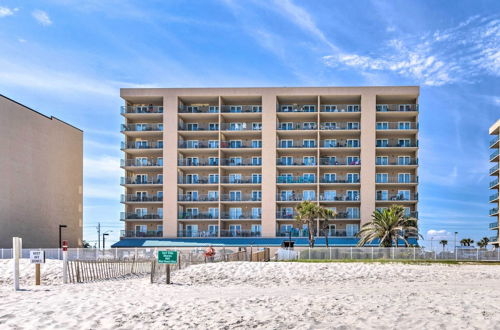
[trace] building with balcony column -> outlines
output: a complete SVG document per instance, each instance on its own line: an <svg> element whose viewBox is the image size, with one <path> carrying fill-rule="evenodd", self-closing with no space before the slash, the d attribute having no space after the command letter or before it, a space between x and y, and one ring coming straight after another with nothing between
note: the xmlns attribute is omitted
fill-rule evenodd
<svg viewBox="0 0 500 330"><path fill-rule="evenodd" d="M68 240L70 247L82 247L83 220L83 131L53 117L48 117L0 94L0 173L0 248L12 248L12 237L22 237L24 248L58 248L60 244L59 239L60 224L67 227L61 228L61 240Z"/></svg>
<svg viewBox="0 0 500 330"><path fill-rule="evenodd" d="M132 239L146 239L153 245L162 240L182 240L212 242L226 238L271 239L281 242L282 236L307 237L307 231L294 223L295 207L304 199L335 210L337 215L328 230L334 245L354 245L357 241L355 236L363 224L370 221L373 211L395 204L402 205L408 216L417 216L418 192L418 87L308 87L304 88L195 88L121 89L121 97L126 101L121 111L125 121L122 127L125 177L121 180L125 190L122 200L125 209L121 217L126 225L121 237L124 245L143 244Z"/></svg>
<svg viewBox="0 0 500 330"><path fill-rule="evenodd" d="M500 148L500 118L496 123L491 126L488 133L493 136L490 142L489 146L492 151L489 158L493 165L490 170L489 173L493 178L489 185L489 187L493 192L488 201L491 203L492 207L489 212L490 216L495 220L489 224L489 228L495 231L495 235L490 238L490 243L496 247L499 247L500 243L499 233L500 229L500 220L499 211L500 207L499 190L499 178L500 174L499 170L500 164L500 158L499 154Z"/></svg>

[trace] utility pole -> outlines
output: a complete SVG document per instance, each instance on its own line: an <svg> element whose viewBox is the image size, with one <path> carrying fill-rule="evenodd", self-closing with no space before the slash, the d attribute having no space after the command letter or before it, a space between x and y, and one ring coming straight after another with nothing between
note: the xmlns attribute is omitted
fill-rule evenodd
<svg viewBox="0 0 500 330"><path fill-rule="evenodd" d="M98 249L100 249L100 237L101 229L100 222L98 222L97 228L97 232L98 236L97 234L98 242Z"/></svg>

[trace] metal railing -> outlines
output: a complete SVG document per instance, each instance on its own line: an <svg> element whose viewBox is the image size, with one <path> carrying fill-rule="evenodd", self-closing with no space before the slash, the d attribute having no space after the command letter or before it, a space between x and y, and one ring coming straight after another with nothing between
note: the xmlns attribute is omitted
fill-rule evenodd
<svg viewBox="0 0 500 330"><path fill-rule="evenodd" d="M277 176L276 181L277 183L296 184L296 183L301 184L317 183L317 178L315 177L292 176Z"/></svg>
<svg viewBox="0 0 500 330"><path fill-rule="evenodd" d="M360 148L360 142L359 140L349 141L345 141L341 142L339 141L335 142L331 142L323 140L322 139L320 147L323 148Z"/></svg>
<svg viewBox="0 0 500 330"><path fill-rule="evenodd" d="M282 140L278 141L278 148L316 148L318 147L316 141L313 142L315 143L310 143L304 144L300 141L293 141L291 144L286 141L280 141Z"/></svg>
<svg viewBox="0 0 500 330"><path fill-rule="evenodd" d="M276 218L279 219L289 219L294 220L297 215L297 212L293 211L293 212L286 211L282 210L284 211L277 211L276 214Z"/></svg>
<svg viewBox="0 0 500 330"><path fill-rule="evenodd" d="M262 164L262 158L257 158L255 159L251 158L231 159L224 158L221 161L222 166L261 166Z"/></svg>
<svg viewBox="0 0 500 330"><path fill-rule="evenodd" d="M322 194L319 195L319 200L322 201L353 201L355 202L360 201L360 195L339 195L333 196Z"/></svg>
<svg viewBox="0 0 500 330"><path fill-rule="evenodd" d="M285 201L296 202L305 200L312 201L317 201L317 200L316 196L303 196L303 194L297 193L295 195L295 193L291 195L282 195L278 194L276 198L277 201Z"/></svg>
<svg viewBox="0 0 500 330"><path fill-rule="evenodd" d="M499 223L495 221L496 222L489 223L489 228L491 229L495 228L499 228Z"/></svg>
<svg viewBox="0 0 500 330"><path fill-rule="evenodd" d="M121 124L121 132L130 132L134 131L139 132L145 131L143 132L154 131L160 132L163 131L163 124Z"/></svg>
<svg viewBox="0 0 500 330"><path fill-rule="evenodd" d="M336 178L328 177L321 177L320 179L320 183L360 183L360 179L359 177L339 176L334 177Z"/></svg>
<svg viewBox="0 0 500 330"><path fill-rule="evenodd" d="M216 214L205 212L194 213L190 212L179 212L178 214L178 218L179 220L186 219L191 220L195 219L208 220L212 220L212 219L216 220L220 217Z"/></svg>
<svg viewBox="0 0 500 330"><path fill-rule="evenodd" d="M218 237L218 231L208 230L180 230L176 233L178 237L195 237L193 238L202 237Z"/></svg>
<svg viewBox="0 0 500 330"><path fill-rule="evenodd" d="M360 112L362 107L358 104L332 104L326 105L326 104L320 106L320 111L323 112Z"/></svg>
<svg viewBox="0 0 500 330"><path fill-rule="evenodd" d="M319 126L315 123L296 122L290 123L286 122L288 123L278 123L277 126L277 130L281 131L298 130L317 130Z"/></svg>
<svg viewBox="0 0 500 330"><path fill-rule="evenodd" d="M164 108L162 107L164 106L146 105L142 105L144 106L135 105L137 106L122 106L121 109L121 113L124 114L143 114L154 113L159 114L163 113Z"/></svg>
<svg viewBox="0 0 500 330"><path fill-rule="evenodd" d="M125 230L121 230L120 233L120 237L123 238L134 238L153 237L163 237L163 231L145 231Z"/></svg>
<svg viewBox="0 0 500 330"><path fill-rule="evenodd" d="M211 159L195 159L197 160L189 159L179 159L178 162L178 166L218 166L219 164L219 159L217 158L213 158Z"/></svg>
<svg viewBox="0 0 500 330"><path fill-rule="evenodd" d="M494 180L492 180L489 184L489 188L492 188L498 185L499 184L499 180L498 178Z"/></svg>
<svg viewBox="0 0 500 330"><path fill-rule="evenodd" d="M307 229L305 229L294 228L290 231L278 231L276 232L276 236L283 237L308 237L309 234ZM329 237L355 237L357 233L357 231L337 230L332 229L326 231ZM316 234L315 236L318 237L324 237L324 234L325 235L323 230L319 230Z"/></svg>
<svg viewBox="0 0 500 330"><path fill-rule="evenodd" d="M499 237L497 236L490 236L489 238L489 242L497 242L499 241ZM500 251L500 249L497 249L497 251Z"/></svg>
<svg viewBox="0 0 500 330"><path fill-rule="evenodd" d="M202 105L198 106L180 106L178 110L179 113L219 113L219 108L218 106L210 105Z"/></svg>
<svg viewBox="0 0 500 330"><path fill-rule="evenodd" d="M163 166L163 162L162 160L158 161L157 159L148 159L144 160L132 159L121 159L120 166L123 167L127 166L128 167L146 167L159 166Z"/></svg>
<svg viewBox="0 0 500 330"><path fill-rule="evenodd" d="M220 182L219 181L218 177L200 177L196 178L183 176L179 176L181 177L178 177L178 184L217 184Z"/></svg>
<svg viewBox="0 0 500 330"><path fill-rule="evenodd" d="M376 111L379 112L409 112L416 111L420 110L417 108L419 108L418 104L377 104L376 107Z"/></svg>
<svg viewBox="0 0 500 330"><path fill-rule="evenodd" d="M296 105L298 104L281 104L277 106L277 112L313 112L311 113L317 112L317 106L312 104Z"/></svg>
<svg viewBox="0 0 500 330"><path fill-rule="evenodd" d="M206 148L211 149L215 149L219 148L219 144L217 140L215 143L210 143L198 141L199 142L179 142L178 144L178 148L185 149L202 149Z"/></svg>
<svg viewBox="0 0 500 330"><path fill-rule="evenodd" d="M498 200L499 196L499 193L494 193L496 194L490 195L489 200L491 202Z"/></svg>
<svg viewBox="0 0 500 330"><path fill-rule="evenodd" d="M489 171L490 176L491 175L495 172L499 170L499 164L494 165Z"/></svg>
<svg viewBox="0 0 500 330"><path fill-rule="evenodd" d="M339 122L335 123L328 123L330 124L325 123L321 123L320 125L320 129L323 130L360 130L361 128L360 123L357 122L353 123L342 122L338 123Z"/></svg>
<svg viewBox="0 0 500 330"><path fill-rule="evenodd" d="M418 123L414 122L385 122L383 123L377 123L376 126L376 130L412 130L417 129L419 128Z"/></svg>
<svg viewBox="0 0 500 330"><path fill-rule="evenodd" d="M494 138L490 140L489 146L491 147L496 144L496 143L500 141L500 136L498 136L494 137Z"/></svg>
<svg viewBox="0 0 500 330"><path fill-rule="evenodd" d="M257 202L262 200L262 197L258 195L248 194L231 194L222 194L221 197L221 201L229 201L233 202L240 201L252 201Z"/></svg>
<svg viewBox="0 0 500 330"><path fill-rule="evenodd" d="M163 142L148 141L144 142L123 142L122 140L121 144L121 148L122 150L127 149L159 149L163 148Z"/></svg>
<svg viewBox="0 0 500 330"><path fill-rule="evenodd" d="M138 214L134 212L121 212L120 215L120 219L123 220L159 220L163 219L163 214L151 213L153 214Z"/></svg>
<svg viewBox="0 0 500 330"><path fill-rule="evenodd" d="M489 215L491 216L498 215L499 212L499 208L493 208L489 210Z"/></svg>
<svg viewBox="0 0 500 330"><path fill-rule="evenodd" d="M253 220L251 219L259 220L262 218L261 214L254 214L250 212L244 212L240 214L237 214L225 212L221 213L221 219L228 220Z"/></svg>
<svg viewBox="0 0 500 330"><path fill-rule="evenodd" d="M218 123L213 125L207 124L192 124L186 123L178 126L178 130L183 131L215 131L215 132L219 130L219 125Z"/></svg>
<svg viewBox="0 0 500 330"><path fill-rule="evenodd" d="M248 113L261 113L262 111L262 106L260 105L223 105L222 108L222 112L225 113L243 113L241 112Z"/></svg>
<svg viewBox="0 0 500 330"><path fill-rule="evenodd" d="M226 141L221 141L221 148L261 148L262 146L261 142L255 144L251 142L233 143Z"/></svg>
<svg viewBox="0 0 500 330"><path fill-rule="evenodd" d="M320 165L324 165L335 166L339 165L343 166L348 165L353 166L357 165L361 165L361 161L359 159L353 160L348 161L348 159L320 158Z"/></svg>
<svg viewBox="0 0 500 330"><path fill-rule="evenodd" d="M497 149L497 150L490 154L490 161L494 160L499 154L500 150Z"/></svg>
<svg viewBox="0 0 500 330"><path fill-rule="evenodd" d="M259 231L245 230L222 230L220 231L221 237L261 237L262 235L263 234Z"/></svg>
<svg viewBox="0 0 500 330"><path fill-rule="evenodd" d="M194 202L212 202L219 201L219 196L216 196L208 194L201 194L197 195L187 194L180 194L179 193L177 201Z"/></svg>
<svg viewBox="0 0 500 330"><path fill-rule="evenodd" d="M163 184L163 179L153 178L147 178L147 179L132 177L121 177L121 179L120 184L123 185L127 184L144 185L148 185Z"/></svg>
<svg viewBox="0 0 500 330"><path fill-rule="evenodd" d="M251 122L245 122L241 123L237 122L239 123L221 123L221 130L226 131L261 131L262 129L262 123L258 122L259 125L254 126L253 124L255 123Z"/></svg>
<svg viewBox="0 0 500 330"><path fill-rule="evenodd" d="M253 177L251 176L243 176L239 177L227 176L221 176L221 183L226 184L261 184L262 182L262 177L260 176Z"/></svg>
<svg viewBox="0 0 500 330"><path fill-rule="evenodd" d="M405 194L400 194L388 196L385 196L380 194L376 194L376 201L417 201L418 199L418 194L413 193L408 196L404 195Z"/></svg>
<svg viewBox="0 0 500 330"><path fill-rule="evenodd" d="M391 165L392 166L403 166L418 165L418 159L412 158L408 159L410 160L403 159L399 160L391 160L393 161L385 160L376 160L376 165L387 166Z"/></svg>
<svg viewBox="0 0 500 330"><path fill-rule="evenodd" d="M403 177L401 178L396 176L392 177L386 177L382 178L380 177L376 177L376 183L380 183L382 184L386 183L390 184L395 183L407 184L414 183L418 183L418 176L410 175L412 176L407 177Z"/></svg>
<svg viewBox="0 0 500 330"><path fill-rule="evenodd" d="M163 200L163 196L152 195L144 196L140 196L132 194L122 194L121 197L121 202L162 202Z"/></svg>
<svg viewBox="0 0 500 330"><path fill-rule="evenodd" d="M287 161L283 161L279 159L277 159L276 163L277 165L286 166L315 166L318 164L314 161L301 162Z"/></svg>
<svg viewBox="0 0 500 330"><path fill-rule="evenodd" d="M403 148L418 147L418 141L410 141L409 143L397 142L393 142L381 143L377 142L376 145L377 148Z"/></svg>

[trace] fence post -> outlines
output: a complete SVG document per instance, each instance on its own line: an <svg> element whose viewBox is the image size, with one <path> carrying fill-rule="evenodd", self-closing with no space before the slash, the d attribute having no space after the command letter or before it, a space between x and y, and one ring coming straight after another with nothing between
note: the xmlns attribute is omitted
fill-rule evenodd
<svg viewBox="0 0 500 330"><path fill-rule="evenodd" d="M479 261L479 249L476 249L476 255L477 253L476 260Z"/></svg>
<svg viewBox="0 0 500 330"><path fill-rule="evenodd" d="M434 260L437 260L437 255L436 251L433 251L434 255Z"/></svg>
<svg viewBox="0 0 500 330"><path fill-rule="evenodd" d="M332 260L332 249L330 246L329 251L329 259Z"/></svg>
<svg viewBox="0 0 500 330"><path fill-rule="evenodd" d="M395 260L395 247L393 247L391 248L392 256L392 260Z"/></svg>
<svg viewBox="0 0 500 330"><path fill-rule="evenodd" d="M61 249L58 249L58 260L61 260Z"/></svg>
<svg viewBox="0 0 500 330"><path fill-rule="evenodd" d="M350 258L352 261L353 257L353 248L351 245L350 250Z"/></svg>
<svg viewBox="0 0 500 330"><path fill-rule="evenodd" d="M497 261L500 261L500 247L498 248L497 249Z"/></svg>
<svg viewBox="0 0 500 330"><path fill-rule="evenodd" d="M115 259L118 260L118 251L116 247L115 248Z"/></svg>
<svg viewBox="0 0 500 330"><path fill-rule="evenodd" d="M22 252L22 238L17 237L13 237L13 247L12 251L13 253L12 257L14 260L13 266L14 266L14 288L17 292L20 288L19 283L19 260L21 256Z"/></svg>
<svg viewBox="0 0 500 330"><path fill-rule="evenodd" d="M415 262L416 258L416 248L414 245L413 250L413 259Z"/></svg>
<svg viewBox="0 0 500 330"><path fill-rule="evenodd" d="M311 248L309 245L308 252L308 259L311 260Z"/></svg>
<svg viewBox="0 0 500 330"><path fill-rule="evenodd" d="M374 257L374 247L371 247L371 258L373 261Z"/></svg>
<svg viewBox="0 0 500 330"><path fill-rule="evenodd" d="M458 250L456 246L455 247L455 261L459 260L458 259Z"/></svg>
<svg viewBox="0 0 500 330"><path fill-rule="evenodd" d="M77 248L76 247L77 253L77 259L79 259L79 253L80 251L79 250L81 249Z"/></svg>

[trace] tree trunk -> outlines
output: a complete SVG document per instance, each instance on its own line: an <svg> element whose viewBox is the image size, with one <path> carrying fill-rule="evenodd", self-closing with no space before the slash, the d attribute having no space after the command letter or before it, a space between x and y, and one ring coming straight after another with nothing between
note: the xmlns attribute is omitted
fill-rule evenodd
<svg viewBox="0 0 500 330"><path fill-rule="evenodd" d="M315 244L314 235L314 225L313 227L314 220L309 220L309 244L311 248L314 248L314 242Z"/></svg>

